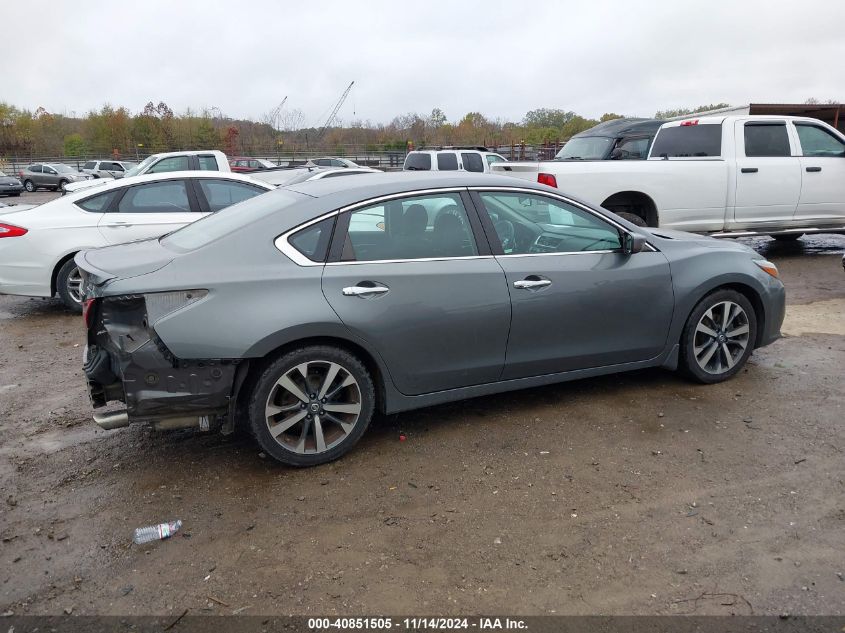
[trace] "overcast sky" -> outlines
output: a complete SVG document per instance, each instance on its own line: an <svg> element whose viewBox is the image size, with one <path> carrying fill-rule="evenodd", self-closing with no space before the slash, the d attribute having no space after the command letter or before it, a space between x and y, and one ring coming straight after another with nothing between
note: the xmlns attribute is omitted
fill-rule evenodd
<svg viewBox="0 0 845 633"><path fill-rule="evenodd" d="M845 2L804 0L800 5L768 2L598 1L408 1L224 2L217 0L123 2L86 0L50 3L42 13L26 2L3 2L3 31L5 80L0 91L0 100L25 108L80 114L107 103L139 111L147 101L164 101L175 111L216 107L230 117L259 119L288 95L286 108L303 110L306 125L320 124L351 80L356 84L338 116L346 123L356 119L381 123L407 111L425 114L439 106L452 122L472 110L493 118L519 121L528 109L561 108L594 118L610 111L628 115L652 116L656 110L724 101L736 105L751 102L802 102L808 98L845 100L845 67L842 63Z"/></svg>

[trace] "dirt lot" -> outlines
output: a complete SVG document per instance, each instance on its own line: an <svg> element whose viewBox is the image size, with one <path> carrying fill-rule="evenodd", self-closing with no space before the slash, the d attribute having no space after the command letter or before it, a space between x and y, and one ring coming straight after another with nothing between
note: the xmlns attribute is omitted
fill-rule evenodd
<svg viewBox="0 0 845 633"><path fill-rule="evenodd" d="M189 432L158 434L138 427L103 433L92 423L80 367L84 336L81 320L53 301L0 296L0 612L55 614L191 614L455 614L459 613L578 614L783 614L845 614L845 410L845 330L845 278L840 263L845 237L807 238L786 248L767 239L750 242L780 266L790 296L785 338L755 353L747 370L728 383L704 388L657 369L478 399L377 420L353 454L335 464L308 470L290 470L263 459L250 440ZM133 528L179 517L184 531L170 541L130 547Z"/></svg>

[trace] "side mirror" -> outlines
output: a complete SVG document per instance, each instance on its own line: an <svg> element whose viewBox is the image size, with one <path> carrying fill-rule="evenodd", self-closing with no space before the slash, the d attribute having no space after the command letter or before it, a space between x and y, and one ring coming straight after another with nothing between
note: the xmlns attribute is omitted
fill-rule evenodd
<svg viewBox="0 0 845 633"><path fill-rule="evenodd" d="M646 243L646 239L643 235L629 233L625 231L622 235L622 252L626 255L631 255L643 251Z"/></svg>

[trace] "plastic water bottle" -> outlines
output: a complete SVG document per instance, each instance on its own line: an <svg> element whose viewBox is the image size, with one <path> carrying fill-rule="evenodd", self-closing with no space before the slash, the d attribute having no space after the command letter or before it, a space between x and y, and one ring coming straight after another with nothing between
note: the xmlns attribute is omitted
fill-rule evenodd
<svg viewBox="0 0 845 633"><path fill-rule="evenodd" d="M162 523L158 525L139 528L135 529L133 539L134 543L138 545L157 540L167 539L180 529L182 525L182 520L177 520L172 522Z"/></svg>

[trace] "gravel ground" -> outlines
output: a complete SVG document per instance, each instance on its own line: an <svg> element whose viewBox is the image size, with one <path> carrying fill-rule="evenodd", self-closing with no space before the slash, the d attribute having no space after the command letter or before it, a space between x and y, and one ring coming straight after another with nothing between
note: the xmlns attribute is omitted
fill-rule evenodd
<svg viewBox="0 0 845 633"><path fill-rule="evenodd" d="M80 365L84 334L80 318L65 311L56 300L0 297L0 612L40 614L230 614L444 614L504 612L522 614L845 614L845 520L844 457L845 278L840 263L845 238L824 236L784 245L764 239L747 241L779 265L788 290L786 337L755 353L745 371L726 384L699 387L663 370L644 371L476 399L377 420L351 455L334 464L307 470L290 470L263 459L250 439L185 432L156 433L137 427L104 433L92 423ZM133 528L179 517L184 530L171 540L140 547L130 545Z"/></svg>

